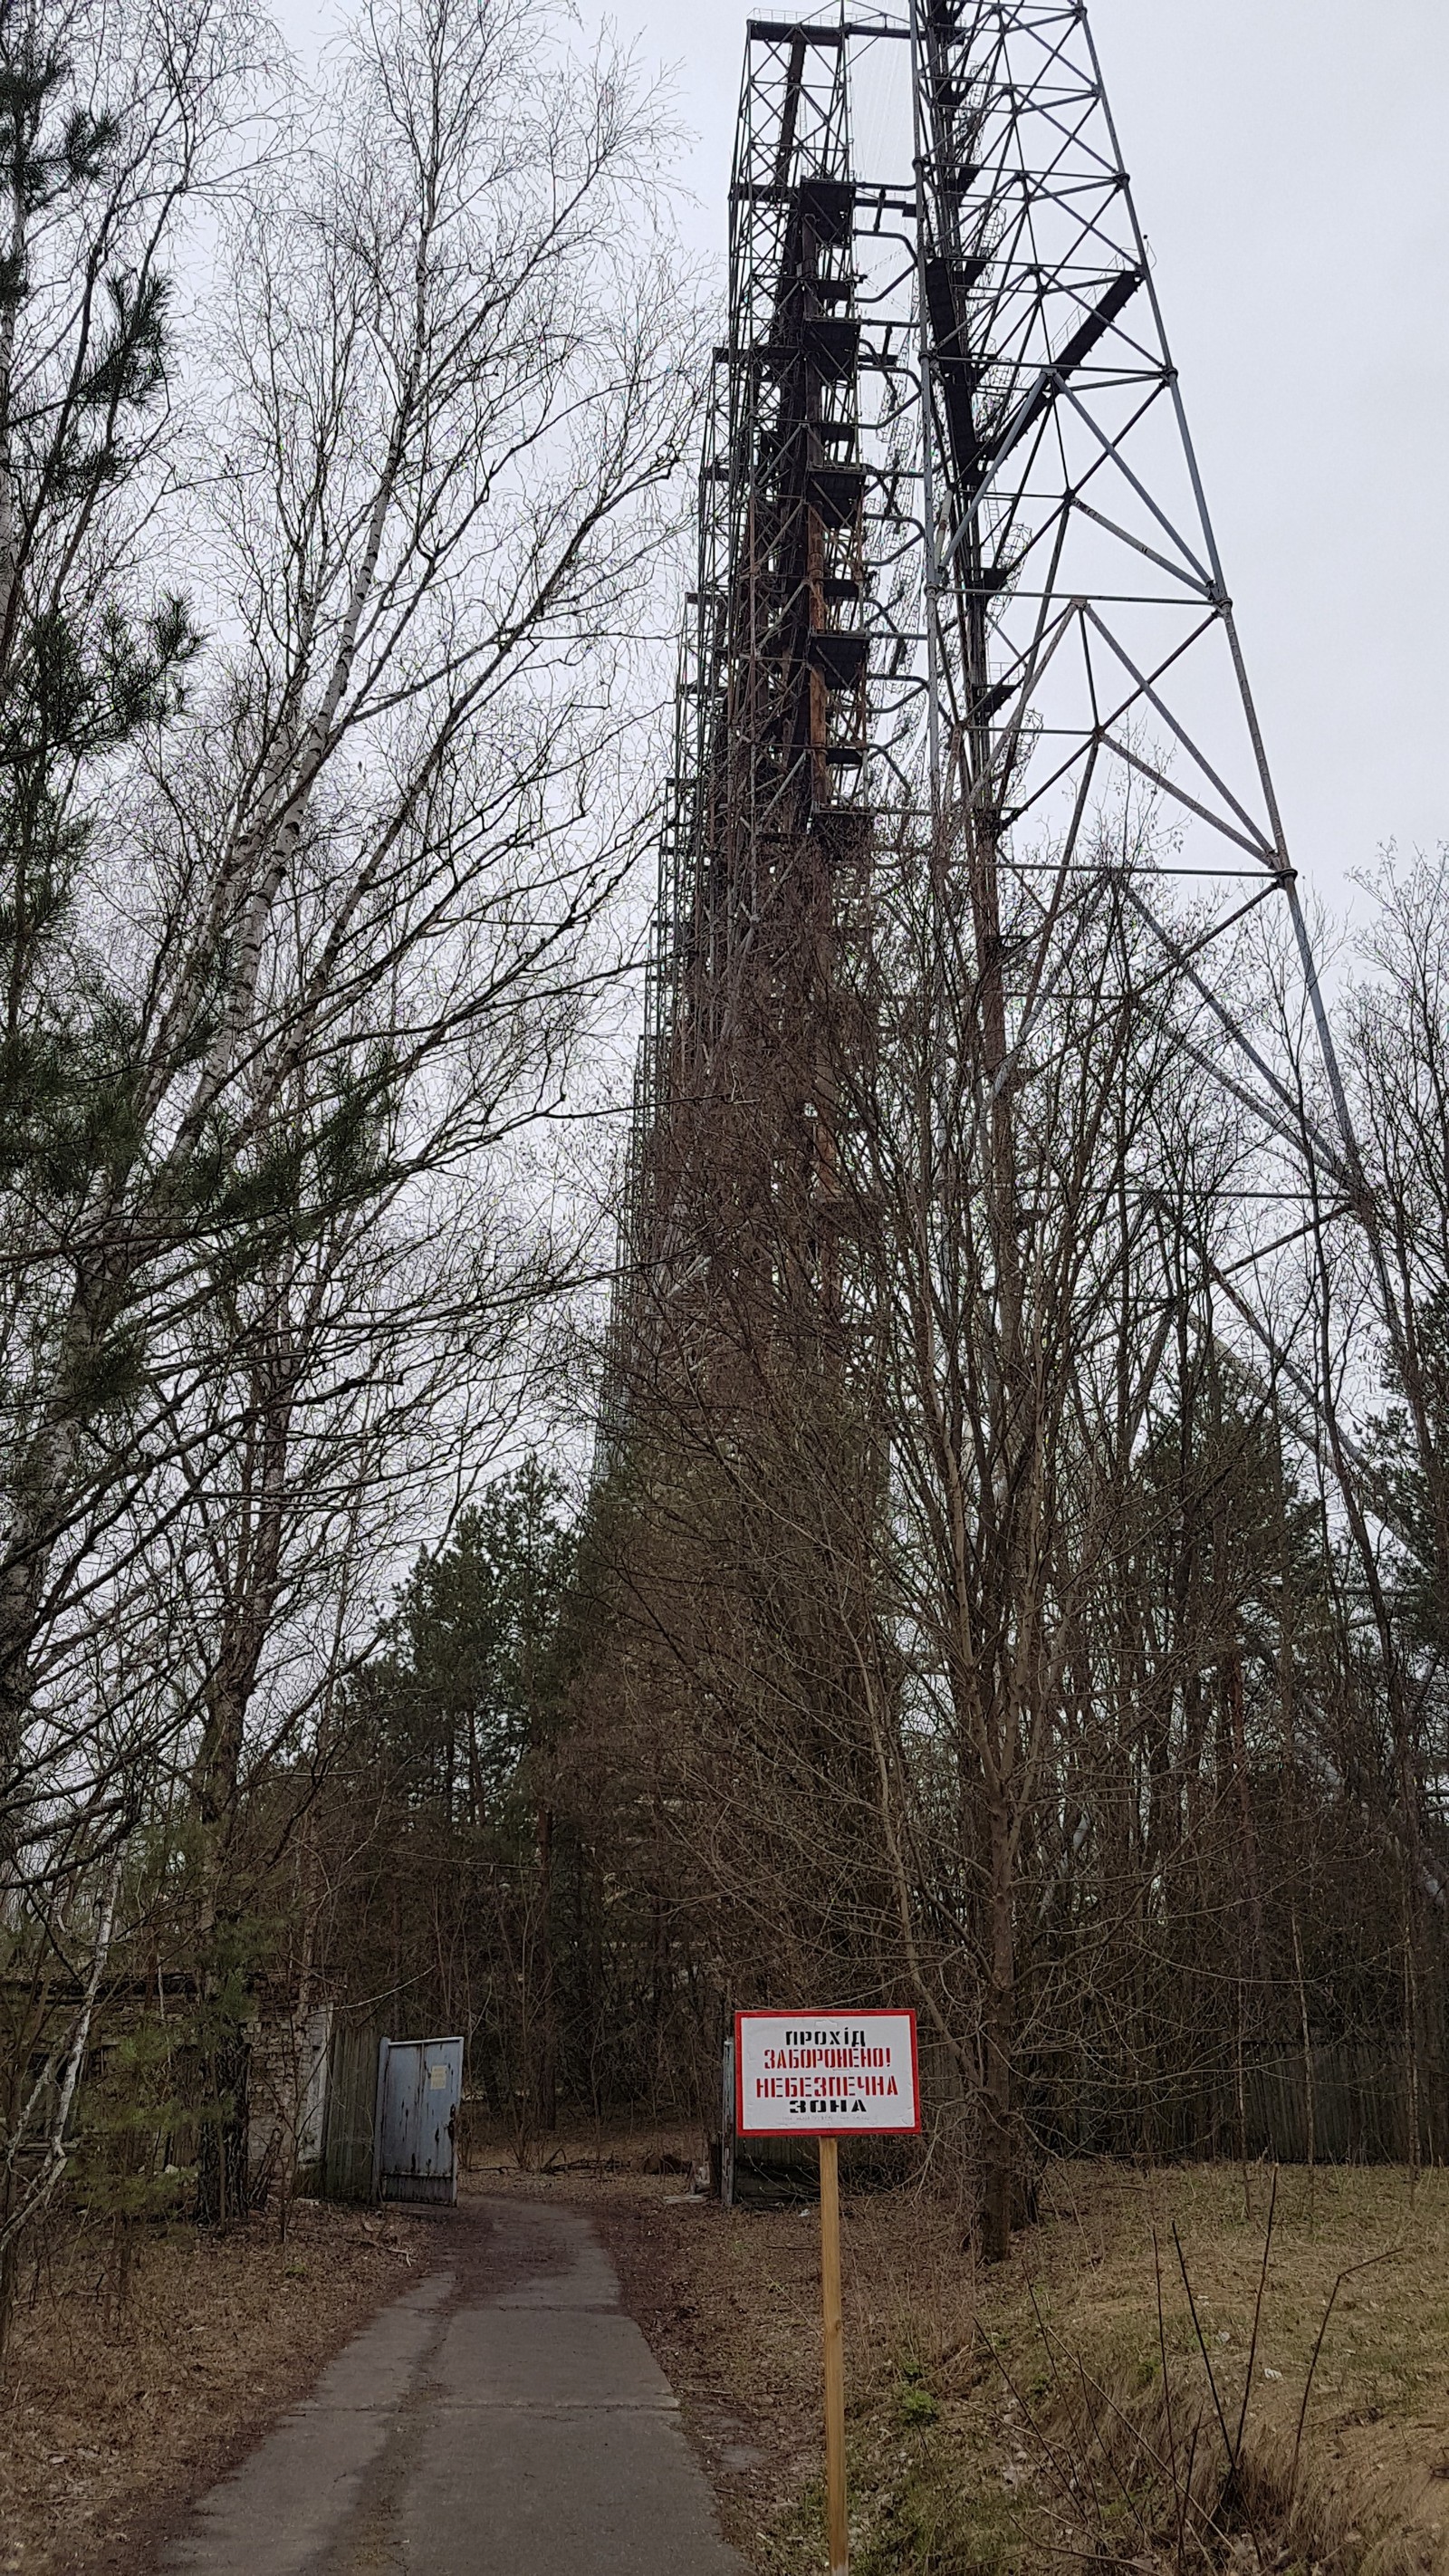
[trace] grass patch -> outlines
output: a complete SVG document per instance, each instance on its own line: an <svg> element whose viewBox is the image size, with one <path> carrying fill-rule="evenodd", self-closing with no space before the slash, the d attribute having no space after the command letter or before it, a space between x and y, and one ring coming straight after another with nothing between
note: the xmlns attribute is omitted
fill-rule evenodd
<svg viewBox="0 0 1449 2576"><path fill-rule="evenodd" d="M1282 2576L1449 2576L1449 2175L1383 2168L1281 2173L1267 2276L1262 2266L1272 2174L1229 2166L1146 2170L1069 2162L1044 2176L1039 2224L1021 2233L1005 2266L977 2272L961 2207L921 2191L846 2199L844 2235L853 2576L1003 2576L1075 2565L1254 2576L1259 2555ZM720 2490L728 2534L764 2576L818 2576L822 2563L817 2235L814 2217L783 2211L669 2213L650 2213L637 2310L681 2393ZM756 2465L729 2465L744 2441Z"/></svg>

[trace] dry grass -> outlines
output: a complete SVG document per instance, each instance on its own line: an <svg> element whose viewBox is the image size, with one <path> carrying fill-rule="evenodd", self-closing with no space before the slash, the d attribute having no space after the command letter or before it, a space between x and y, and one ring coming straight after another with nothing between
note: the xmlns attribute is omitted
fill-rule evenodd
<svg viewBox="0 0 1449 2576"><path fill-rule="evenodd" d="M1271 2178L1224 2167L1156 2171L1062 2164L1047 2175L1040 2218L999 2271L976 2273L962 2210L937 2189L846 2198L845 2237L854 2576L1012 2576L1088 2560L1099 2569L1301 2569L1304 2576L1449 2576L1449 2176L1385 2170L1283 2174L1249 2374ZM306 2385L339 2342L404 2281L426 2224L303 2207L286 2250L261 2230L217 2243L181 2229L148 2242L121 2318L108 2311L102 2248L82 2235L61 2246L22 2313L0 2396L0 2570L31 2576L91 2576L138 2565L184 2507ZM698 2138L641 2124L565 2134L523 2174L505 2145L480 2142L466 2188L588 2203L614 2250L629 2302L676 2387L715 2480L726 2531L763 2576L818 2576L820 2543L817 2224L813 2210L724 2211L690 2192ZM1204 2345L1230 2438L1250 2387L1237 2497L1224 2498L1225 2447L1204 2365ZM1295 2474L1294 2440L1315 2340L1342 2274L1314 2380ZM1199 2345L1173 2243L1175 2224L1198 2308ZM1169 2461L1191 2478L1197 2517L1175 2495Z"/></svg>
<svg viewBox="0 0 1449 2576"><path fill-rule="evenodd" d="M1013 2383L1027 2452L1054 2507L1055 2536L1067 2547L1111 2529L1124 2559L1171 2544L1173 2557L1203 2558L1215 2519L1251 2565L1262 2555L1384 2576L1449 2564L1449 2176L1382 2169L1280 2174L1269 2246L1270 2177L1216 2166L1143 2174L1063 2166L1051 2178L1049 2220L1021 2244L1009 2277L988 2284L981 2313L998 2377ZM1069 2505L1049 2444L1096 2468L1097 2497ZM1189 2450L1200 2520L1177 2515ZM1227 2476L1240 2420L1245 2426L1237 2481Z"/></svg>
<svg viewBox="0 0 1449 2576"><path fill-rule="evenodd" d="M299 2203L284 2248L272 2226L217 2239L180 2226L149 2234L133 2264L124 2306L117 2310L109 2236L78 2229L60 2235L23 2280L19 2311L0 2381L0 2570L7 2576L90 2576L139 2566L188 2505L310 2383L338 2345L380 2304L406 2286L418 2241L415 2223Z"/></svg>
<svg viewBox="0 0 1449 2576"><path fill-rule="evenodd" d="M1387 2169L1283 2173L1248 2380L1272 2176L1223 2166L1155 2170L1064 2163L1047 2175L1039 2225L1023 2233L1007 2266L977 2275L961 2210L935 2191L847 2199L845 2243L854 2576L999 2576L1079 2562L1133 2569L1271 2565L1335 2576L1449 2576L1449 2175ZM553 2174L518 2175L500 2149L479 2184L592 2201L622 2267L628 2299L675 2384L716 2480L726 2531L767 2576L815 2576L820 2566L818 2293L814 2212L732 2212L689 2199L686 2175L645 2171L663 2152L685 2167L698 2148L686 2134L566 2139ZM1315 2342L1342 2273L1315 2374L1295 2468L1295 2437ZM1237 2491L1230 2492L1219 2406L1232 2444L1249 2387ZM1199 2344L1173 2242L1175 2223L1198 2309ZM1196 2505L1180 2502L1186 2472Z"/></svg>

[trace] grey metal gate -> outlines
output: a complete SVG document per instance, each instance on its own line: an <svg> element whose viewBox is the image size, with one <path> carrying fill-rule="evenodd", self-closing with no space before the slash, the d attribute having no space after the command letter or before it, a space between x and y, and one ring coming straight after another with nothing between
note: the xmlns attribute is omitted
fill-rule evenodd
<svg viewBox="0 0 1449 2576"><path fill-rule="evenodd" d="M461 2036L410 2042L381 2039L379 2051L374 2163L374 2194L383 2200L452 2204L457 2198L456 2125L461 2092L463 2043Z"/></svg>

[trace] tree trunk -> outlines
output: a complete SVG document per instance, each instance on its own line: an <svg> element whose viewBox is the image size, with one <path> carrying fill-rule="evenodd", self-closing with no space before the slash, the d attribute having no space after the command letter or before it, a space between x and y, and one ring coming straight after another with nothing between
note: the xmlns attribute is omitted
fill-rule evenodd
<svg viewBox="0 0 1449 2576"><path fill-rule="evenodd" d="M557 2070L558 2048L556 1975L552 1929L552 1891L554 1812L546 1803L538 1812L540 1985L538 2087L538 2117L541 2130L552 2135L557 2126Z"/></svg>
<svg viewBox="0 0 1449 2576"><path fill-rule="evenodd" d="M1004 1799L993 1798L990 1813L990 1965L984 2032L982 2171L982 2248L986 2261L1003 2260L1010 2248L1015 2176L1012 2116L1012 2066L1014 2042L1014 1936L1010 1821Z"/></svg>

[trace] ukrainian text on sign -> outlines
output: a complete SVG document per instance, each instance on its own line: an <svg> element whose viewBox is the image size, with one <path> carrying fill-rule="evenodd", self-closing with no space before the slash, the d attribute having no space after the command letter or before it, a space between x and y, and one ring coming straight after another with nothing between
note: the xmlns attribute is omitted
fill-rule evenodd
<svg viewBox="0 0 1449 2576"><path fill-rule="evenodd" d="M736 2128L739 2135L912 2133L920 2126L915 2016L909 2012L741 2013L736 2016Z"/></svg>

